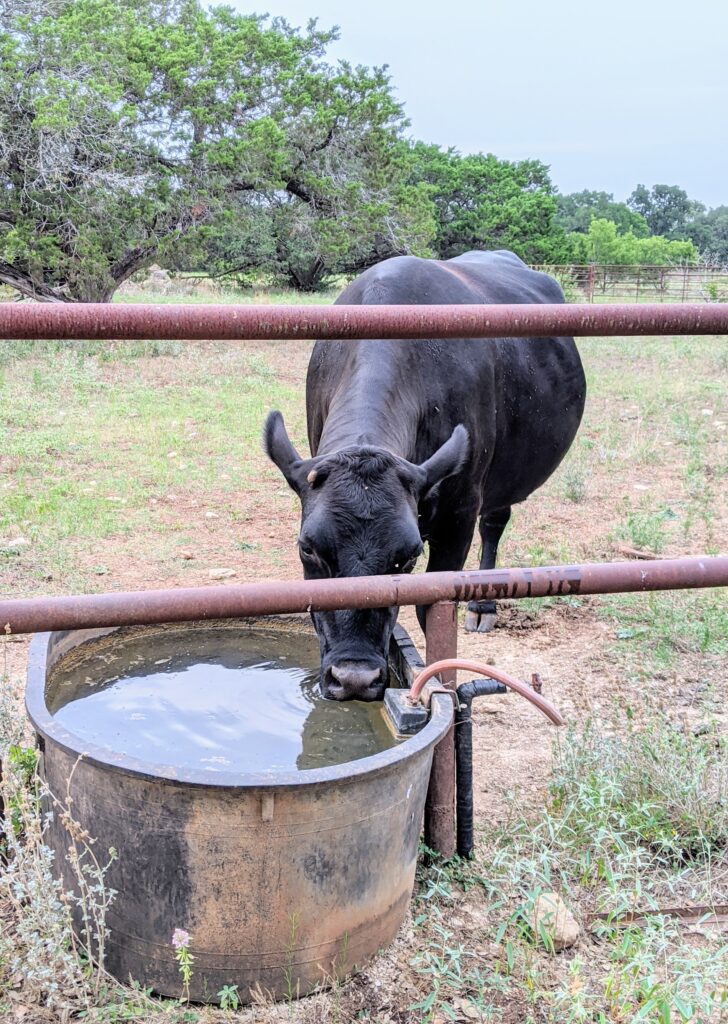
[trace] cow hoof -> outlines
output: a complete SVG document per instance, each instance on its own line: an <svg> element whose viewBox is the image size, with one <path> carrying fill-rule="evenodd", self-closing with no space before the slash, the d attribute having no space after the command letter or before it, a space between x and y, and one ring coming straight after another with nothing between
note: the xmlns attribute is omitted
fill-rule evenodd
<svg viewBox="0 0 728 1024"><path fill-rule="evenodd" d="M489 632L494 628L496 620L496 613L481 613L467 610L464 623L466 632L474 632L485 633Z"/></svg>
<svg viewBox="0 0 728 1024"><path fill-rule="evenodd" d="M477 632L478 630L480 615L476 612L468 610L465 615L464 623L465 631L470 632Z"/></svg>

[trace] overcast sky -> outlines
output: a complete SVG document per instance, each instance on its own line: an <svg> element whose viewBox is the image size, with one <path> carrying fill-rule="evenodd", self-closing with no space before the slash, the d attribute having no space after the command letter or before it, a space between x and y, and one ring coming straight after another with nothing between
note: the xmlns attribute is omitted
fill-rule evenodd
<svg viewBox="0 0 728 1024"><path fill-rule="evenodd" d="M724 0L492 0L272 0L268 6L232 0L239 11L279 14L298 26L317 16L322 27L341 26L341 40L330 50L334 56L369 65L388 64L397 95L404 103L415 137L468 152L489 152L506 159L538 158L550 165L554 182L562 192L599 188L624 200L638 182L677 184L710 206L728 204L728 2Z"/></svg>

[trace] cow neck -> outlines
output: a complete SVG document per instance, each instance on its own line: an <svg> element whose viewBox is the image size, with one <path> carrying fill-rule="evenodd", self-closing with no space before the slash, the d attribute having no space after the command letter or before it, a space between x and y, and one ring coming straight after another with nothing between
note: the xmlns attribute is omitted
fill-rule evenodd
<svg viewBox="0 0 728 1024"><path fill-rule="evenodd" d="M414 456L418 415L414 402L409 401L405 382L387 357L388 353L380 341L368 344L377 346L377 353L362 351L364 344L353 359L331 401L317 450L317 454L329 454L350 446L368 446L382 448L405 459L410 459Z"/></svg>

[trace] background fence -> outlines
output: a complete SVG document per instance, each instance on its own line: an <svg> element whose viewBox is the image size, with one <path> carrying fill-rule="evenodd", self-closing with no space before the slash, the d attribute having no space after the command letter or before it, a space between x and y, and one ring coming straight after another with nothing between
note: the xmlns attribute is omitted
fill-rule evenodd
<svg viewBox="0 0 728 1024"><path fill-rule="evenodd" d="M535 265L534 268L551 274L559 280L565 292L567 301L592 303L617 301L628 302L728 302L728 267L707 265L689 266L588 264L590 265Z"/></svg>

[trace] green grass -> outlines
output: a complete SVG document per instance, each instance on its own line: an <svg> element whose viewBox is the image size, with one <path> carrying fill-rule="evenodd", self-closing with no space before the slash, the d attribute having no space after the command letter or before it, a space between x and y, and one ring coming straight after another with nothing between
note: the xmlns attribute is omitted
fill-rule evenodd
<svg viewBox="0 0 728 1024"><path fill-rule="evenodd" d="M257 354L211 346L202 353L200 347L181 356L175 351L168 381L156 382L153 374L137 375L138 360L126 353L118 373L94 353L64 347L6 364L0 373L0 454L12 474L5 473L0 489L0 558L3 538L10 540L20 536L32 542L33 552L44 563L71 558L74 543L129 535L141 529L165 530L164 523L150 514L154 504L169 495L216 495L216 501L233 505L233 495L255 486L259 463L261 427L270 406L292 407L299 401L293 388L277 381L266 359Z"/></svg>
<svg viewBox="0 0 728 1024"><path fill-rule="evenodd" d="M624 649L618 653L626 662L636 653L647 660L647 665L657 669L674 666L684 654L728 655L728 598L725 589L708 590L678 591L637 594L612 595L599 602L600 615L613 624L615 639Z"/></svg>
<svg viewBox="0 0 728 1024"><path fill-rule="evenodd" d="M157 303L166 304L185 303L204 304L307 305L330 304L342 289L344 282L339 285L332 285L312 293L305 293L284 287L268 288L238 288L232 283L218 282L207 280L177 278L170 283L169 289L160 290L147 281L139 285L129 284L116 293L113 301L121 303Z"/></svg>
<svg viewBox="0 0 728 1024"><path fill-rule="evenodd" d="M660 554L664 549L667 541L669 524L678 518L677 514L668 506L654 508L648 503L641 508L632 510L627 512L625 522L619 526L615 532L617 537L630 542L635 548L648 551L654 554Z"/></svg>

